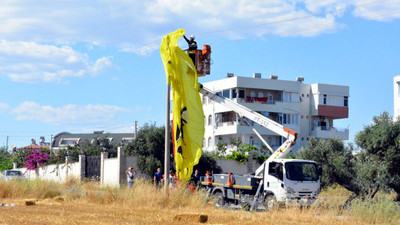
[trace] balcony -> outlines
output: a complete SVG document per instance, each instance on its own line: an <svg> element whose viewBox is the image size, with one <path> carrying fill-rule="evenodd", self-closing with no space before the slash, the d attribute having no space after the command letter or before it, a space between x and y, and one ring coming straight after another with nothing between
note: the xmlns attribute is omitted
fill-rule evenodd
<svg viewBox="0 0 400 225"><path fill-rule="evenodd" d="M240 134L254 134L254 133L251 127L249 126L244 122L228 121L230 122L218 122L215 131L214 135L221 135ZM263 127L258 124L253 123L254 128L262 135L273 135L271 136L277 135L276 133L269 130Z"/></svg>
<svg viewBox="0 0 400 225"><path fill-rule="evenodd" d="M335 127L330 128L325 126L320 126L314 128L311 134L316 138L335 138L343 140L348 140L349 138L349 129L343 129L333 128Z"/></svg>
<svg viewBox="0 0 400 225"><path fill-rule="evenodd" d="M345 106L338 106L322 105L318 105L318 106L317 110L313 112L313 116L320 116L329 117L335 119L348 118L349 110L349 108Z"/></svg>
<svg viewBox="0 0 400 225"><path fill-rule="evenodd" d="M245 97L247 98L239 99L235 99L236 102L246 107L255 111L269 111L286 113L299 112L300 110L300 104L299 102L289 101L283 101L280 99L259 98L253 97ZM223 110L222 107L221 110Z"/></svg>

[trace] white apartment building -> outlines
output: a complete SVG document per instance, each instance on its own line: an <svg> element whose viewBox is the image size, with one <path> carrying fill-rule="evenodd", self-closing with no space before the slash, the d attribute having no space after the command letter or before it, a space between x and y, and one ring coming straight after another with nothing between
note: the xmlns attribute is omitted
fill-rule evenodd
<svg viewBox="0 0 400 225"><path fill-rule="evenodd" d="M271 75L269 79L261 78L261 73L256 73L251 77L239 77L232 74L227 74L227 78L202 84L207 88L217 93L264 115L288 128L298 132L298 138L295 146L293 152L297 151L300 147L305 147L310 136L318 138L327 138L332 137L344 140L348 140L349 136L349 129L336 129L333 122L338 119L348 118L349 86L333 85L316 83L314 84L303 84L304 78L298 76L296 81L281 80L275 75ZM240 120L234 111L224 107L203 96L202 99L205 118L205 134L203 144L203 150L210 151L216 150L219 141L228 144L228 150L232 139L240 138L242 142L261 147L262 142L247 124ZM253 125L274 150L281 145L285 139L269 130L258 125L257 123Z"/></svg>
<svg viewBox="0 0 400 225"><path fill-rule="evenodd" d="M394 87L394 112L393 117L394 121L397 121L399 116L400 116L400 75L394 77L394 83L393 81Z"/></svg>

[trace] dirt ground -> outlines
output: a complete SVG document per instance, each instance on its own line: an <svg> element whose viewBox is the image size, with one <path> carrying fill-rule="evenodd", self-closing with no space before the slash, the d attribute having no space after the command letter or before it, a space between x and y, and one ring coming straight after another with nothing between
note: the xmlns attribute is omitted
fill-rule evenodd
<svg viewBox="0 0 400 225"><path fill-rule="evenodd" d="M278 212L248 212L237 210L233 210L215 209L211 207L203 209L192 209L188 208L174 209L155 209L138 206L133 207L131 206L116 204L107 205L82 202L62 202L43 200L45 201L37 201L35 205L29 206L24 205L26 200L10 200L7 207L0 207L0 224L6 224L10 225L21 224L118 224L161 224L165 225L172 224L199 224L198 221L194 221L189 217L187 221L183 220L178 221L174 220L175 216L181 214L199 215L200 214L208 216L208 221L204 224L365 224L365 222L355 220L344 216L330 215L326 215L312 211L299 212L299 210L282 210ZM13 202L14 206L9 206Z"/></svg>

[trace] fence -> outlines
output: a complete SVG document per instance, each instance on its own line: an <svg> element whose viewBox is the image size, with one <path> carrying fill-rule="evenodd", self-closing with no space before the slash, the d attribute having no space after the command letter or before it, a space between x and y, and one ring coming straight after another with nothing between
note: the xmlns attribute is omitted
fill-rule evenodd
<svg viewBox="0 0 400 225"><path fill-rule="evenodd" d="M28 170L24 168L17 169L24 173L27 179L34 179L39 178L45 180L52 180L58 182L64 182L71 178L76 178L82 181L88 179L98 181L103 185L110 186L118 186L125 185L126 181L126 171L128 167L134 167L137 173L135 177L141 177L147 179L152 179L150 177L138 170L137 161L137 157L126 156L121 148L118 147L117 158L108 158L108 153L104 152L99 156L94 157L81 155L79 157L79 161L74 163L68 163L68 156L66 159L66 163L57 165L50 165L34 170ZM222 168L223 172L230 172L239 175L247 174L253 172L258 168L259 164L253 160L249 160L246 164L240 163L234 160L217 159L217 164Z"/></svg>

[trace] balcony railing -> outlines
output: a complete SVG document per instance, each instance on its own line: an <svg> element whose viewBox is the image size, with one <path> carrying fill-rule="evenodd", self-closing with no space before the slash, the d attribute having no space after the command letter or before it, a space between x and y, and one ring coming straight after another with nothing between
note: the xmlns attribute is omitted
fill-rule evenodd
<svg viewBox="0 0 400 225"><path fill-rule="evenodd" d="M349 129L344 129L332 127L322 126L318 126L320 127L314 127L312 131L312 135L317 138L329 138L331 137L340 139L344 140L348 140L349 136Z"/></svg>
<svg viewBox="0 0 400 225"><path fill-rule="evenodd" d="M232 126L237 124L237 122L235 121L228 121L226 122L217 122L217 127Z"/></svg>

